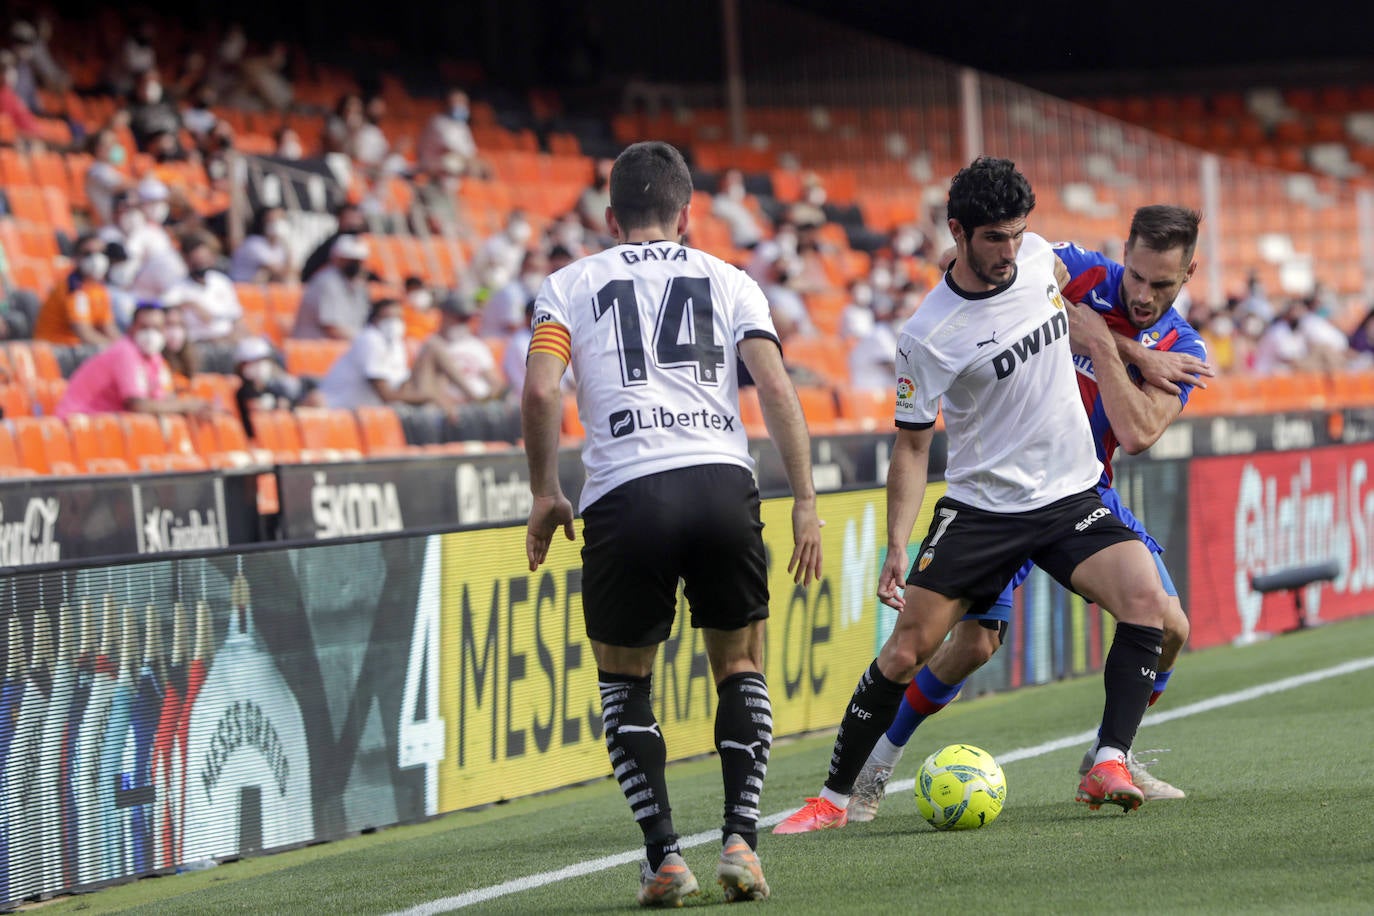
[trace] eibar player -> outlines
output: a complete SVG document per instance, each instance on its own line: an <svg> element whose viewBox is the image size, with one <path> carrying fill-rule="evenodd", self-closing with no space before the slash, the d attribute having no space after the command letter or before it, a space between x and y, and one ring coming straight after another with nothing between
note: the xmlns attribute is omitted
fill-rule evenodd
<svg viewBox="0 0 1374 916"><path fill-rule="evenodd" d="M1148 550L1135 533L1108 510L1094 488L1102 473L1086 415L1074 399L1077 385L1069 340L1069 320L1055 275L1053 249L1026 227L1035 199L1030 184L1009 160L984 157L959 172L949 187L948 223L958 250L954 264L903 328L898 343L897 433L887 479L887 552L879 578L879 597L899 612L893 630L846 705L823 790L773 831L785 835L843 826L852 786L875 743L890 723L908 684L964 614L988 614L1006 582L1030 558L1072 590L1112 611L1118 622L1104 668L1106 698L1100 747L1089 775L1098 800L1133 810L1143 799L1123 763L1147 705L1158 662L1167 598ZM947 493L939 499L915 565L907 573L907 544L924 495L933 425L942 405L948 438Z"/></svg>
<svg viewBox="0 0 1374 916"><path fill-rule="evenodd" d="M1112 489L1112 457L1118 445L1131 455L1150 447L1181 412L1199 375L1211 373L1201 337L1171 305L1195 270L1199 213L1178 206L1154 205L1141 208L1133 215L1122 264L1065 242L1054 247L1070 278L1062 288L1067 299L1084 303L1069 306L1071 341L1086 352L1075 355L1079 386L1104 472L1096 487L1106 505L1141 537L1154 555L1161 582L1169 596L1159 668L1150 699L1151 706L1164 691L1190 627L1162 557L1163 549ZM873 820L887 784L915 728L954 699L968 677L989 660L1003 642L1011 617L1011 591L1029 575L1029 564L1015 576L986 617L962 620L908 687L892 725L878 741L858 777L848 807L849 821ZM1136 385L1129 374L1132 359L1144 363L1163 352L1183 357L1174 361L1177 395L1148 384ZM1146 800L1182 798L1185 793L1148 772L1144 765L1128 753L1127 767ZM1097 743L1083 757L1080 777L1093 765ZM1127 336L1114 341L1103 334L1108 323Z"/></svg>
<svg viewBox="0 0 1374 916"><path fill-rule="evenodd" d="M692 183L680 152L664 142L643 142L627 147L612 166L607 222L620 244L551 274L537 296L522 406L523 428L534 499L528 524L527 553L531 572L544 561L557 528L573 539L573 509L558 485L557 451L561 413L560 379L569 363L576 368L578 411L587 436L582 455L588 477L581 493L584 618L597 664L607 748L614 771L644 837L646 853L637 900L643 905L678 905L699 888L683 858L671 815L665 775L666 746L651 703L651 674L658 647L671 633L679 578L683 579L693 627L701 628L718 693L715 733L725 792L723 843L716 874L728 901L762 899L770 895L756 852L759 803L771 747L771 708L762 665L769 596L759 499L740 416L736 353L755 380L767 428L781 455L793 496L792 520L794 549L787 568L802 585L820 576L822 553L806 426L761 289L739 269L679 242L687 231Z"/></svg>

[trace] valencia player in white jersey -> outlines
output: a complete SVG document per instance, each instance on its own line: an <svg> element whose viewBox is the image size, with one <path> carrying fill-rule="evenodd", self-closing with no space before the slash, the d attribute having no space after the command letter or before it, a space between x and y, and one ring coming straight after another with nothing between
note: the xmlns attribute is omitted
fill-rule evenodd
<svg viewBox="0 0 1374 916"><path fill-rule="evenodd" d="M665 777L666 746L651 701L651 673L658 648L672 631L678 580L682 579L693 626L701 629L718 691L715 738L721 761L725 800L718 878L729 900L762 899L770 894L756 854L758 809L771 743L771 710L762 665L768 589L759 500L739 411L737 355L755 381L769 434L779 450L793 495L793 552L787 568L804 585L821 574L821 547L806 425L761 290L742 271L679 242L688 230L691 177L679 152L667 143L645 142L627 147L612 167L607 222L621 243L551 274L537 295L522 406L523 429L534 497L526 537L531 572L544 561L557 528L573 539L572 507L558 486L557 453L561 412L560 379L569 364L575 368L587 479L581 495L584 620L597 665L606 741L613 769L644 837L646 853L638 899L643 905L676 905L699 890L674 832Z"/></svg>
<svg viewBox="0 0 1374 916"><path fill-rule="evenodd" d="M940 285L930 293L899 336L898 430L887 479L887 553L879 578L879 598L899 612L894 629L847 704L823 789L773 832L800 833L845 825L850 791L869 753L892 719L909 682L961 618L990 611L1006 581L1030 558L1071 590L1115 613L1118 627L1104 665L1105 699L1100 748L1082 785L1097 801L1133 810L1143 799L1123 764L1147 705L1159 657L1167 598L1146 544L1105 507L1095 488L1101 472L1086 416L1079 404L1065 305L1055 278L1055 255L1045 240L1027 232L1027 219L1036 202L1029 184L1009 159L981 158L955 176L950 188L947 214L958 255ZM907 545L924 496L933 426L942 405L949 442L946 495L937 501L931 525L908 575Z"/></svg>

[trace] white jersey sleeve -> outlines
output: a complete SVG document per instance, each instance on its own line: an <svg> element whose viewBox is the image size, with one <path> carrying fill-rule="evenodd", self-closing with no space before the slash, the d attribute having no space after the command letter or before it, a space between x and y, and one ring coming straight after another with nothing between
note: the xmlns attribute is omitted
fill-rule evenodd
<svg viewBox="0 0 1374 916"><path fill-rule="evenodd" d="M935 423L943 395L958 373L939 359L937 354L926 349L921 341L904 331L899 337L896 346L896 398L895 417L898 428L919 429L928 428Z"/></svg>
<svg viewBox="0 0 1374 916"><path fill-rule="evenodd" d="M738 342L751 336L778 340L761 289L740 270L708 254L670 242L620 245L572 264L547 278L535 302L534 327L554 321L570 333L569 361L576 375L579 418L587 434L582 453L587 476L581 498L581 509L628 480L678 468L719 462L754 469L739 411Z"/></svg>

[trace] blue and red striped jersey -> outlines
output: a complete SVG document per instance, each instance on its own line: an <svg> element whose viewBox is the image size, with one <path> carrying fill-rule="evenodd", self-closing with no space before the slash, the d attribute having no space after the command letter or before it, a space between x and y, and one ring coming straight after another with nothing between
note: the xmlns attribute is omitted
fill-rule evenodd
<svg viewBox="0 0 1374 916"><path fill-rule="evenodd" d="M1062 291L1065 297L1092 307L1104 316L1109 326L1115 331L1134 338L1147 347L1188 353L1202 359L1206 358L1205 344L1191 325L1173 308L1168 309L1154 325L1142 330L1135 327L1127 318L1122 293L1122 278L1125 268L1099 252L1087 250L1072 243L1062 242L1054 245L1055 253L1065 265L1071 278ZM1110 486L1113 472L1111 461L1118 445L1103 404L1090 357L1074 354L1074 358L1081 397L1090 422L1098 457L1104 468L1100 486ZM1180 383L1180 400L1185 407L1193 386ZM1133 377L1139 378L1133 366L1129 368Z"/></svg>

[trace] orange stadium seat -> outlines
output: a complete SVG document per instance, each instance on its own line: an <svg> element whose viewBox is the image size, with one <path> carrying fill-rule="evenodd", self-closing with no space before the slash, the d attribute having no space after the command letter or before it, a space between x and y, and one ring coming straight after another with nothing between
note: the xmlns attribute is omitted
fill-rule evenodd
<svg viewBox="0 0 1374 916"><path fill-rule="evenodd" d="M10 424L0 423L0 477L26 476L35 473L32 469L24 466L21 461L12 430Z"/></svg>
<svg viewBox="0 0 1374 916"><path fill-rule="evenodd" d="M164 437L157 417L150 414L123 413L118 415L120 427L123 433L124 457L131 467L141 467L143 456L165 454L167 450Z"/></svg>
<svg viewBox="0 0 1374 916"><path fill-rule="evenodd" d="M740 417L746 433L751 437L767 437L767 430L758 396L757 388L753 386L747 386L740 389Z"/></svg>
<svg viewBox="0 0 1374 916"><path fill-rule="evenodd" d="M576 399L570 395L565 395L562 400L562 434L578 440L585 438L585 431L578 414Z"/></svg>
<svg viewBox="0 0 1374 916"><path fill-rule="evenodd" d="M33 411L29 388L22 384L6 384L0 387L0 408L3 412L3 417L10 418L32 415Z"/></svg>
<svg viewBox="0 0 1374 916"><path fill-rule="evenodd" d="M354 414L345 409L301 407L295 411L303 447L303 455L330 460L362 456L362 441Z"/></svg>
<svg viewBox="0 0 1374 916"><path fill-rule="evenodd" d="M49 415L54 414L58 405L65 394L68 384L66 380L61 378L53 379L39 378L32 385L32 391L34 402L33 406L34 412Z"/></svg>
<svg viewBox="0 0 1374 916"><path fill-rule="evenodd" d="M894 395L891 391L872 391L847 388L839 388L837 393L839 417L845 420L853 421L862 429L890 430L895 422Z"/></svg>
<svg viewBox="0 0 1374 916"><path fill-rule="evenodd" d="M291 410L279 409L266 411L255 411L252 418L255 433L254 443L257 447L269 451L277 462L299 462L302 449L301 435L295 414Z"/></svg>
<svg viewBox="0 0 1374 916"><path fill-rule="evenodd" d="M835 337L818 336L809 338L792 338L783 345L784 360L788 365L806 368L837 384L847 384L849 375L847 343Z"/></svg>
<svg viewBox="0 0 1374 916"><path fill-rule="evenodd" d="M62 420L54 417L20 417L9 421L17 443L21 464L39 474L74 474L79 472L74 460L71 442L66 425Z"/></svg>
<svg viewBox="0 0 1374 916"><path fill-rule="evenodd" d="M349 341L324 339L316 340L287 339L284 343L286 370L294 375L320 377L326 374L335 361L346 351L349 345Z"/></svg>
<svg viewBox="0 0 1374 916"><path fill-rule="evenodd" d="M366 406L355 409L364 452L369 456L393 455L402 454L410 450L410 446L406 442L401 421L395 410L387 406Z"/></svg>
<svg viewBox="0 0 1374 916"><path fill-rule="evenodd" d="M124 456L123 436L116 414L94 414L90 415L74 415L66 418L66 424L71 439L73 458L78 467L89 473L107 473L128 472L129 465Z"/></svg>
<svg viewBox="0 0 1374 916"><path fill-rule="evenodd" d="M187 418L181 415L167 414L159 417L159 423L163 435L166 453L170 455L181 456L196 456L198 452Z"/></svg>
<svg viewBox="0 0 1374 916"><path fill-rule="evenodd" d="M823 429L833 424L837 416L836 396L833 390L827 387L811 386L799 386L796 390L808 425L812 430Z"/></svg>

